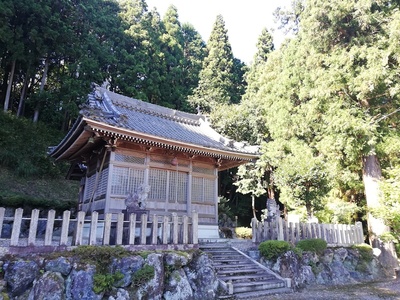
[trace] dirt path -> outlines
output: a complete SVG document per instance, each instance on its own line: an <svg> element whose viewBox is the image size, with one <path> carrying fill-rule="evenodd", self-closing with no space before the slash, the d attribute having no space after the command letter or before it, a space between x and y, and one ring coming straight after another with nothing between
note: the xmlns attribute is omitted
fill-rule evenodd
<svg viewBox="0 0 400 300"><path fill-rule="evenodd" d="M328 287L330 286L310 286L302 290L289 294L272 295L264 298L252 299L255 300L260 300L264 299L273 300L312 300L316 299L331 300L383 300L381 299L390 300L400 300L400 280L388 279L390 280L353 284Z"/></svg>

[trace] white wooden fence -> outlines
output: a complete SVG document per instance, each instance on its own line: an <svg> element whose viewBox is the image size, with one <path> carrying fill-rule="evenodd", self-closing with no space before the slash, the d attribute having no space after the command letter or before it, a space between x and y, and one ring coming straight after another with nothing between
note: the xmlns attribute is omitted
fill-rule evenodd
<svg viewBox="0 0 400 300"><path fill-rule="evenodd" d="M198 245L198 214L194 211L191 217L174 215L168 216L162 216L142 214L138 219L136 214L129 215L129 220L125 222L123 213L113 214L105 214L104 219L99 219L98 212L92 212L89 217L82 211L77 213L76 218L71 218L71 211L64 211L62 217L56 218L55 210L50 210L45 218L39 218L40 211L36 209L32 210L30 216L25 216L22 208L16 209L13 216L5 216L5 208L0 208L0 246L67 246L92 245ZM5 227L8 227L9 234L5 234ZM38 227L42 227L40 233Z"/></svg>
<svg viewBox="0 0 400 300"><path fill-rule="evenodd" d="M348 246L356 244L360 244L364 242L363 230L361 222L357 222L353 225L335 224L302 223L289 223L282 219L278 218L271 222L260 222L256 219L252 218L252 234L253 242L258 243L267 240L283 240L288 242L294 244L303 239L320 238L325 240L329 246Z"/></svg>

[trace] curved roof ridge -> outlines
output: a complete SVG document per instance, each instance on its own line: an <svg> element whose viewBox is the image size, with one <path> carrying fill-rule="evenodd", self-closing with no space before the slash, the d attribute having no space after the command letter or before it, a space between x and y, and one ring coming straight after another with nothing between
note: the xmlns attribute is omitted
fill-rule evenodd
<svg viewBox="0 0 400 300"><path fill-rule="evenodd" d="M175 109L164 107L154 104L112 92L102 87L96 87L103 96L104 97L110 99L113 104L119 106L123 106L146 114L153 115L173 120L179 122L191 124L200 125L200 120L205 121L206 117L202 115L198 115L190 113L179 111Z"/></svg>

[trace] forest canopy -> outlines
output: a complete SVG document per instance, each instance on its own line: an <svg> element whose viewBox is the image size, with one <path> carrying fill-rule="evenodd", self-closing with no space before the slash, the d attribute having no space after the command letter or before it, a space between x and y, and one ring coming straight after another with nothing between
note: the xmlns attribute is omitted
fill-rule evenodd
<svg viewBox="0 0 400 300"><path fill-rule="evenodd" d="M274 17L290 36L279 49L275 47L268 29L261 31L253 61L248 67L233 55L222 14L217 16L209 39L206 43L192 25L180 23L178 10L172 5L162 18L156 10L149 11L145 0L91 0L87 1L47 0L41 1L5 0L0 3L0 98L5 112L65 131L69 129L88 93L92 82L101 84L106 81L110 90L149 102L185 111L207 113L214 127L223 134L235 139L261 145L261 158L254 164L223 174L219 194L229 199L232 206L238 198L249 200L252 193L260 199L277 198L287 211L294 211L309 219L316 217L323 222L351 222L368 219L371 235L397 241L400 235L400 133L399 129L400 107L400 22L399 1L373 0L342 0L333 2L325 0L293 0L291 8L278 8ZM248 195L237 196L236 189ZM235 213L240 214L241 207L237 205Z"/></svg>

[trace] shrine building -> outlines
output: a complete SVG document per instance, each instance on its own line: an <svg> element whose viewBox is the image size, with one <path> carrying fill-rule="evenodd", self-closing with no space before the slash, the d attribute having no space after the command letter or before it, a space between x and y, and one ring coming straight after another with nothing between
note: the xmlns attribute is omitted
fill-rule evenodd
<svg viewBox="0 0 400 300"><path fill-rule="evenodd" d="M253 161L258 158L257 147L237 142L222 136L212 129L205 116L198 114L192 114L163 107L124 96L110 91L103 87L95 85L72 128L58 145L51 148L50 155L58 161L68 161L71 165L66 178L81 181L78 209L87 212L96 211L100 214L125 212L127 208L126 200L144 189L146 202L141 204L140 209L151 215L170 215L175 212L178 216L189 215L194 211L198 212L199 222L199 238L218 238L218 172Z"/></svg>

